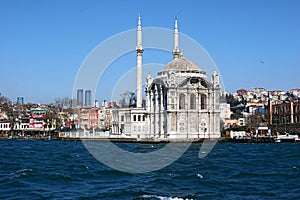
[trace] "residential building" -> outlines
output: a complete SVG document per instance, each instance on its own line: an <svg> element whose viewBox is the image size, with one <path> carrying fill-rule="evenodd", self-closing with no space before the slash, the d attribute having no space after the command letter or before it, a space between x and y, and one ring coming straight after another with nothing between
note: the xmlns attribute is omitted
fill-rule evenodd
<svg viewBox="0 0 300 200"><path fill-rule="evenodd" d="M89 109L88 122L88 127L91 128L98 128L98 108L93 107Z"/></svg>
<svg viewBox="0 0 300 200"><path fill-rule="evenodd" d="M79 127L83 129L89 128L89 113L90 107L83 107L79 109Z"/></svg>
<svg viewBox="0 0 300 200"><path fill-rule="evenodd" d="M227 119L230 119L230 117L232 113L232 111L230 109L230 104L226 103L220 103L220 117L223 122Z"/></svg>
<svg viewBox="0 0 300 200"><path fill-rule="evenodd" d="M111 130L112 126L112 109L108 107L101 107L98 111L98 124L99 128L106 131Z"/></svg>

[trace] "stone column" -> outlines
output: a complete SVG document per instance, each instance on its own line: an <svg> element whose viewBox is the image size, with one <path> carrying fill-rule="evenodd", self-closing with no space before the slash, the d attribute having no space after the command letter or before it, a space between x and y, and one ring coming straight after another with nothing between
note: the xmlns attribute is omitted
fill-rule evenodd
<svg viewBox="0 0 300 200"><path fill-rule="evenodd" d="M159 94L157 85L155 85L155 134L159 136L160 135L160 131L159 133L160 130L159 121L160 120L159 113Z"/></svg>

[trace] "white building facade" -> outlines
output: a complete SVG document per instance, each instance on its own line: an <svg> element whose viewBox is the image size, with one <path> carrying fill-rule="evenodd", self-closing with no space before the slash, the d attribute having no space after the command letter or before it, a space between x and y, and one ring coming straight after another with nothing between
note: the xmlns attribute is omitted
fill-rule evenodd
<svg viewBox="0 0 300 200"><path fill-rule="evenodd" d="M129 108L115 109L113 112L113 123L112 132L126 134L140 138L183 139L210 138L220 138L220 81L218 73L214 72L210 81L207 77L205 72L196 64L184 57L179 48L179 35L177 18L175 21L174 36L174 48L172 52L174 59L165 66L162 71L157 73L157 78L147 77L145 89L146 97L146 103L145 107L141 107L141 95L140 86L141 82L142 58L143 49L142 44L142 33L140 16L138 20L137 37L137 46L136 50L137 54L137 108Z"/></svg>

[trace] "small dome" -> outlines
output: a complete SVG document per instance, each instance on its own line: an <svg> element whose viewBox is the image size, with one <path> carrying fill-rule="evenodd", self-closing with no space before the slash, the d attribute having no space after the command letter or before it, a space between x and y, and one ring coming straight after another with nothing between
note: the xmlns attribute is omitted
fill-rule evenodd
<svg viewBox="0 0 300 200"><path fill-rule="evenodd" d="M163 69L163 71L195 71L202 71L197 64L193 63L193 62L188 60L183 57L178 57L180 58L176 58L167 64Z"/></svg>

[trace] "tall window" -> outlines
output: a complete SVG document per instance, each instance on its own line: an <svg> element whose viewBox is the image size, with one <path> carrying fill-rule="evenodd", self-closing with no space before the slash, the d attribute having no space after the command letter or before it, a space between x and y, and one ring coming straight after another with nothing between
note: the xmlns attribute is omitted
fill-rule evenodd
<svg viewBox="0 0 300 200"><path fill-rule="evenodd" d="M196 109L196 98L195 94L191 94L190 97L190 109Z"/></svg>
<svg viewBox="0 0 300 200"><path fill-rule="evenodd" d="M179 109L185 109L185 95L184 94L180 94L179 97Z"/></svg>
<svg viewBox="0 0 300 200"><path fill-rule="evenodd" d="M201 109L206 109L206 95L205 94L201 94Z"/></svg>

